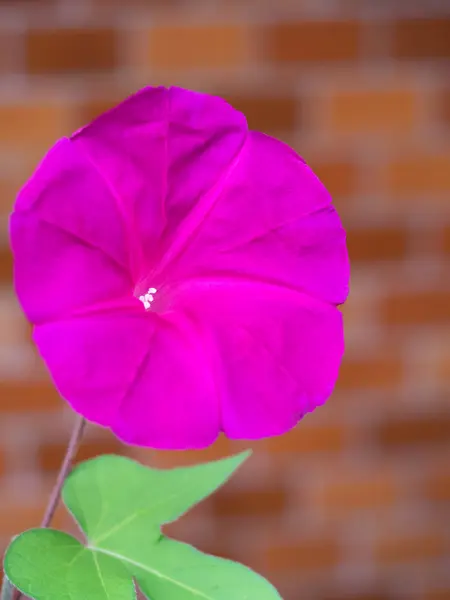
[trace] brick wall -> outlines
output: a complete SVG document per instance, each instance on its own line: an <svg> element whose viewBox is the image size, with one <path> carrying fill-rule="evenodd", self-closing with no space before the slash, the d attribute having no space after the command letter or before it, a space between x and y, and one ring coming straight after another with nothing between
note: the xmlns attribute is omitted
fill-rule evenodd
<svg viewBox="0 0 450 600"><path fill-rule="evenodd" d="M147 84L174 84L222 94L247 113L250 125L286 140L306 158L330 189L348 230L352 266L352 294L344 310L347 328L347 352L340 381L331 401L285 437L255 444L253 467L241 472L223 491L173 527L171 531L207 550L245 561L271 578L288 600L450 600L450 462L450 137L450 6L447 0L209 0L184 2L175 0L0 0L0 545L5 545L9 536L38 522L68 434L72 418L55 394L29 341L29 331L11 291L11 261L7 245L6 220L16 191L49 145L137 88ZM148 464L172 465L216 457L243 446L222 441L204 452L177 454L127 450ZM90 428L80 459L102 452L128 452L103 430ZM56 524L67 526L67 518L60 512Z"/></svg>

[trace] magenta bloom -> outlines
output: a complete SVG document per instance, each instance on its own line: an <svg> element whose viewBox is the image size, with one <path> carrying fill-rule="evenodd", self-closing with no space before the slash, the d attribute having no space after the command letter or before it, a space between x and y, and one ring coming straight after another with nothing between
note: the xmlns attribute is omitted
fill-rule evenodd
<svg viewBox="0 0 450 600"><path fill-rule="evenodd" d="M15 263L15 284L19 299L34 328L34 339L60 393L76 411L95 423L108 427L125 442L157 448L182 449L208 446L222 430L230 438L252 439L282 434L296 425L303 415L324 402L333 390L343 352L342 317L336 306L344 302L348 293L349 270L344 231L327 192L308 166L287 146L271 138L248 130L245 117L221 99L176 88L146 88L69 138L61 140L52 148L19 195L11 221L11 237Z"/></svg>

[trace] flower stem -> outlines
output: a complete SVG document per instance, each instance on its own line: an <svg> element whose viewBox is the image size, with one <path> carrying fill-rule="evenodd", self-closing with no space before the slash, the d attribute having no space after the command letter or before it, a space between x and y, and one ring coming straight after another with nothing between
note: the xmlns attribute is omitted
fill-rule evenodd
<svg viewBox="0 0 450 600"><path fill-rule="evenodd" d="M3 582L1 591L0 600L13 600L14 588L4 574L3 578Z"/></svg>
<svg viewBox="0 0 450 600"><path fill-rule="evenodd" d="M41 527L45 528L49 527L58 506L60 500L62 488L65 480L71 470L73 461L75 457L86 425L84 417L78 416L74 426L66 452L46 509L44 516L41 523ZM19 600L22 596L21 592L15 588L11 593L11 585L4 576L4 583L2 591L1 600Z"/></svg>
<svg viewBox="0 0 450 600"><path fill-rule="evenodd" d="M73 461L75 457L87 422L82 416L78 416L74 426L68 446L55 484L53 489L43 518L41 524L41 528L47 528L51 522L58 506L64 481L71 471Z"/></svg>

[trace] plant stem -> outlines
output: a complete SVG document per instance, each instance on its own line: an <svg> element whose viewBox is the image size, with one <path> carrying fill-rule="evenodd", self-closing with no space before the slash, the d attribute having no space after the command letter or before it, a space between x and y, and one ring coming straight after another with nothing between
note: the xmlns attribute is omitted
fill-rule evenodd
<svg viewBox="0 0 450 600"><path fill-rule="evenodd" d="M74 426L66 452L46 509L44 516L41 523L41 527L45 528L49 527L58 506L60 500L62 488L65 480L71 470L73 461L75 457L86 425L84 417L78 416ZM2 591L1 600L19 600L22 596L20 591L13 588L4 576L4 582Z"/></svg>
<svg viewBox="0 0 450 600"><path fill-rule="evenodd" d="M0 600L13 600L14 588L4 574L3 579L3 584L2 586Z"/></svg>
<svg viewBox="0 0 450 600"><path fill-rule="evenodd" d="M64 481L71 471L73 461L75 457L87 422L82 416L78 416L74 426L68 446L55 484L53 489L43 518L41 524L41 528L47 528L51 522L58 506Z"/></svg>

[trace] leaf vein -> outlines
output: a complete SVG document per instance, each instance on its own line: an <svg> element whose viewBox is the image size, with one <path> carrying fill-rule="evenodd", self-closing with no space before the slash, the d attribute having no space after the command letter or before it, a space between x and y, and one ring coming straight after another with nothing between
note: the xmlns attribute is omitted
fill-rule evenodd
<svg viewBox="0 0 450 600"><path fill-rule="evenodd" d="M202 592L164 574L144 564L131 559L118 553L91 546L87 546L94 552L99 552L117 559L125 563L127 563L154 575L169 582L198 596L207 600L214 600L214 598Z"/></svg>

